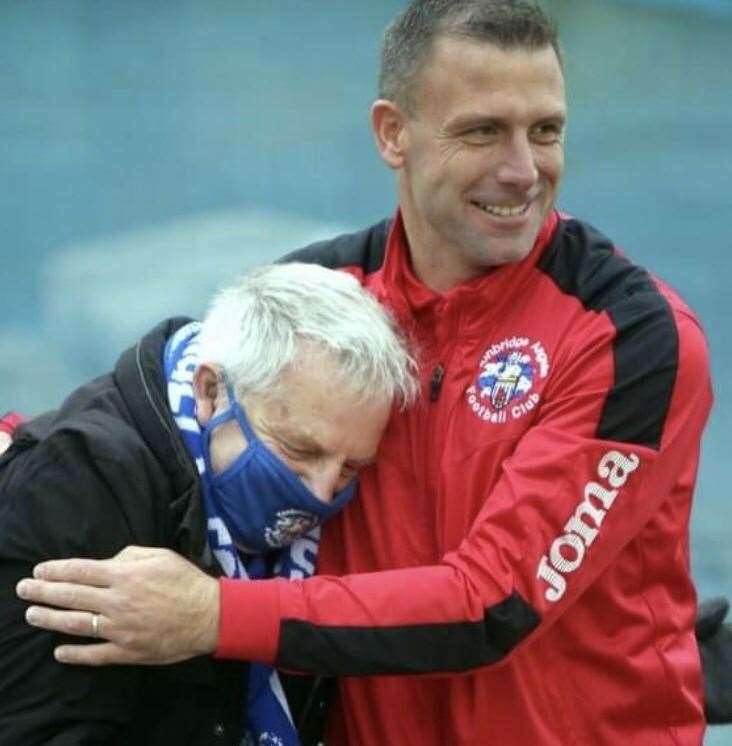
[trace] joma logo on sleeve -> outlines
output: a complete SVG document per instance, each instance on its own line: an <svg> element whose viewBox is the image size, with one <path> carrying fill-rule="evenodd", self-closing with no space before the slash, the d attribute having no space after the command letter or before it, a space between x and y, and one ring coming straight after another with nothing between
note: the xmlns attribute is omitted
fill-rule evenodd
<svg viewBox="0 0 732 746"><path fill-rule="evenodd" d="M621 487L625 484L628 478L639 466L640 460L634 453L627 456L616 450L611 450L600 459L597 469L598 476L605 482L590 481L585 485L583 498L563 528L565 533L554 540L547 555L542 555L536 575L548 584L544 597L552 603L561 599L566 591L567 583L565 576L575 571L581 566L587 549L597 537L606 514L612 507Z"/></svg>

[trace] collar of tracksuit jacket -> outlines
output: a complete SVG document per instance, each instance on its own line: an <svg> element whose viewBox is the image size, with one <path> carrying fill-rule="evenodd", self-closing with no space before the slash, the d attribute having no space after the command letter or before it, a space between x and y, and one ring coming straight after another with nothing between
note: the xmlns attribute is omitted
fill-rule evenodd
<svg viewBox="0 0 732 746"><path fill-rule="evenodd" d="M452 348L459 339L461 344L474 339L478 344L486 338L486 331L506 313L513 303L521 303L523 289L537 276L536 267L546 248L556 236L560 220L559 214L554 210L549 213L538 235L531 252L524 260L500 266L442 293L433 290L421 282L413 272L409 255L409 246L401 214L398 209L387 238L384 262L372 289L382 302L392 310L401 325L417 344L422 365L430 367L448 362Z"/></svg>

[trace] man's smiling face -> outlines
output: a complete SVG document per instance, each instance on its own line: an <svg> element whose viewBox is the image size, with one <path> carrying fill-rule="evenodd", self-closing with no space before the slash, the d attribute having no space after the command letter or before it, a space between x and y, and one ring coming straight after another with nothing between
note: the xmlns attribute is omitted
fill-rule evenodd
<svg viewBox="0 0 732 746"><path fill-rule="evenodd" d="M523 259L530 252L545 219L556 199L564 163L563 139L566 110L563 75L552 46L537 49L505 48L465 38L447 36L438 39L417 81L414 112L405 115L399 141L403 160L398 168L400 199L416 271L428 284L430 275L446 266L449 281L461 281L481 274L486 268Z"/></svg>

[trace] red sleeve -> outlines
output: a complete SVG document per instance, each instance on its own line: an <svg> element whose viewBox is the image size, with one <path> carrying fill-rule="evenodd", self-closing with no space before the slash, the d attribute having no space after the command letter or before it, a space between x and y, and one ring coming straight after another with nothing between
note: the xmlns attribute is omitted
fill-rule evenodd
<svg viewBox="0 0 732 746"><path fill-rule="evenodd" d="M276 655L280 617L279 593L281 585L289 583L284 579L265 580L250 582L238 581L223 577L220 581L221 597L221 620L217 656L227 658L237 658L241 641L247 640L249 645L259 651L259 660L272 660ZM244 656L245 659L254 660L252 656ZM227 600L226 606L222 603L225 596ZM251 613L254 608L259 610L255 613ZM233 607L230 601L234 601Z"/></svg>
<svg viewBox="0 0 732 746"><path fill-rule="evenodd" d="M21 414L10 412L4 415L0 420L0 431L12 436L19 425L23 423L25 419Z"/></svg>
<svg viewBox="0 0 732 746"><path fill-rule="evenodd" d="M696 322L682 312L677 316L673 360L652 353L660 345L655 339L648 356L630 360L625 386L633 387L642 376L646 391L656 391L655 380L668 382L663 417L656 416L657 401L646 400L650 420L659 421L656 434L634 429L647 418L638 416L638 396L620 386L612 368L619 364L608 335L579 340L546 390L540 415L504 464L503 473L461 545L436 565L338 577L320 576L291 584L278 580L222 583L219 656L275 663L285 668L341 675L464 670L500 660L522 641L547 629L599 578L628 543L637 536L663 503L671 499L689 501L696 473L700 438L711 404L706 343ZM605 406L611 398L635 402L633 409ZM605 411L612 411L612 419L598 423ZM609 437L605 434L627 434L627 438Z"/></svg>

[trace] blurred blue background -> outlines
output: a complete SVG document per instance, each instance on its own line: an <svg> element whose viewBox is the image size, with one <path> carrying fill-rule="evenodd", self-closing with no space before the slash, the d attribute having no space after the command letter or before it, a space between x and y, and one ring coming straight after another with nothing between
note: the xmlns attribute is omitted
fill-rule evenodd
<svg viewBox="0 0 732 746"><path fill-rule="evenodd" d="M367 117L375 86L378 42L382 29L403 4L398 0L343 1L259 0L2 0L0 7L0 260L0 411L12 408L34 413L56 404L71 387L111 366L120 351L165 314L200 314L213 288L247 266L346 228L363 226L393 211L393 179L373 150ZM730 236L732 156L732 0L554 0L545 3L562 30L571 110L567 173L560 206L605 230L633 257L673 284L700 314L711 344L717 403L706 437L693 528L694 573L702 595L732 591L732 557L725 476L732 440L723 423L732 419L732 299L732 240ZM732 730L714 728L706 743L732 745Z"/></svg>

